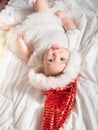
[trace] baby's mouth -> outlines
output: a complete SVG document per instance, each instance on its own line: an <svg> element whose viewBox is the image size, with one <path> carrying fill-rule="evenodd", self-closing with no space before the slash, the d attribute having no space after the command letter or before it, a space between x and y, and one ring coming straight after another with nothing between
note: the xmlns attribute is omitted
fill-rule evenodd
<svg viewBox="0 0 98 130"><path fill-rule="evenodd" d="M52 47L52 50L57 50L60 49L56 47Z"/></svg>

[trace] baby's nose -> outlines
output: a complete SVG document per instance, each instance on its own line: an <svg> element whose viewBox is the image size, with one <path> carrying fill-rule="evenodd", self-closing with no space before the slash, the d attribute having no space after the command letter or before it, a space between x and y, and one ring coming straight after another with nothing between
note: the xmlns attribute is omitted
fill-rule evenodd
<svg viewBox="0 0 98 130"><path fill-rule="evenodd" d="M53 56L56 56L54 57L58 56L58 51L54 51L53 54Z"/></svg>
<svg viewBox="0 0 98 130"><path fill-rule="evenodd" d="M51 55L55 56L57 54L54 53Z"/></svg>

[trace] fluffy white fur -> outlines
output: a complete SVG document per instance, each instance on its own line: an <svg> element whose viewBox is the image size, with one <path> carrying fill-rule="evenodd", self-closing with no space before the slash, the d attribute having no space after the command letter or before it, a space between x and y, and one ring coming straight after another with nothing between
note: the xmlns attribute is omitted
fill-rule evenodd
<svg viewBox="0 0 98 130"><path fill-rule="evenodd" d="M39 73L36 71L37 69L36 67L30 70L29 75L29 81L32 86L38 89L48 90L52 88L54 89L59 87L60 88L61 88L72 82L75 78L76 79L79 73L81 62L81 58L80 54L76 51L72 51L71 54L71 56L67 67L64 71L63 74L60 75L55 77L51 76L48 77L43 74L44 73Z"/></svg>

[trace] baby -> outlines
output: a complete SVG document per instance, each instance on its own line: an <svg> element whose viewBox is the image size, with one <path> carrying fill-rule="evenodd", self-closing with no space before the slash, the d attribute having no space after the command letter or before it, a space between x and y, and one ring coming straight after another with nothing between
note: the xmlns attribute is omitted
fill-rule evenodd
<svg viewBox="0 0 98 130"><path fill-rule="evenodd" d="M47 1L43 0L36 0L34 7L37 13L39 12L42 14L38 14L34 13L33 15L29 16L26 21L21 24L22 28L18 25L12 29L10 30L8 29L14 26L4 26L0 28L3 30L9 30L6 35L6 41L8 45L12 51L18 51L19 55L21 54L22 56L23 57L28 60L30 58L31 54L38 50L42 50L44 54L43 61L43 73L45 73L45 75L50 76L50 75L54 76L58 75L63 72L66 67L70 57L70 53L68 49L68 45L69 47L71 43L67 43L71 41L71 40L74 42L71 44L76 44L78 41L80 33L79 30L77 30L75 25L74 24L71 19L66 16L63 11L58 11L54 14L48 14L48 12L47 11L49 8ZM45 19L40 22L39 24L39 20L37 24L37 21L38 16L41 18L41 16ZM46 23L44 21L46 20L44 15L49 15L50 17L46 22L50 22L51 23ZM27 22L31 20L32 18L32 23L30 23L31 25L26 24ZM48 21L49 20L51 20L54 16L54 22L52 19L52 22ZM42 28L41 29L41 24L44 27ZM39 46L43 46L44 47L44 51L42 47ZM35 17L35 23L33 17ZM13 43L16 43L16 45L13 45ZM44 11L46 11L47 13L45 14ZM61 21L63 23L60 23L60 19ZM35 15L39 15L37 16L33 16ZM70 30L72 31L69 32L69 29ZM71 32L73 34L71 34L69 33ZM15 37L15 33L17 34ZM35 24L35 25L32 24L36 23ZM69 39L72 38L74 38L73 39ZM45 26L44 23L46 24ZM66 35L65 33L66 30ZM31 35L33 36L28 36ZM72 35L73 35L73 37L71 36ZM18 35L18 40L17 38ZM20 34L19 32L20 30ZM33 34L32 32L33 30ZM35 35L34 33L35 31Z"/></svg>
<svg viewBox="0 0 98 130"><path fill-rule="evenodd" d="M72 47L75 46L79 40L80 35L80 31L78 30L74 24L71 19L66 16L63 11L57 11L52 13L51 8L49 12L49 6L46 0L36 0L34 7L36 12L35 12L29 16L27 18L21 25L11 26L4 26L0 28L5 31L7 31L5 35L6 37L6 43L10 49L22 58L24 58L27 60L29 59L31 55L35 55L36 53L36 60L42 60L42 73L43 73L47 76L56 76L62 73L63 73L67 66L70 58L72 54L71 53L69 50L75 49Z"/></svg>

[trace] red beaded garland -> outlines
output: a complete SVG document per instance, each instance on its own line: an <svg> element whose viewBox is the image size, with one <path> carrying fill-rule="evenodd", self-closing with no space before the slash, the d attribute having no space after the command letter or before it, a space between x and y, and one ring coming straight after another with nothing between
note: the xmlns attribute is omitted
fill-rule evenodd
<svg viewBox="0 0 98 130"><path fill-rule="evenodd" d="M53 89L47 91L43 91L44 94L47 95L46 101L45 102L45 106L43 119L42 126L42 130L59 130L68 118L75 103L76 91L77 85L76 81L73 81L73 82L69 84L63 88Z"/></svg>

